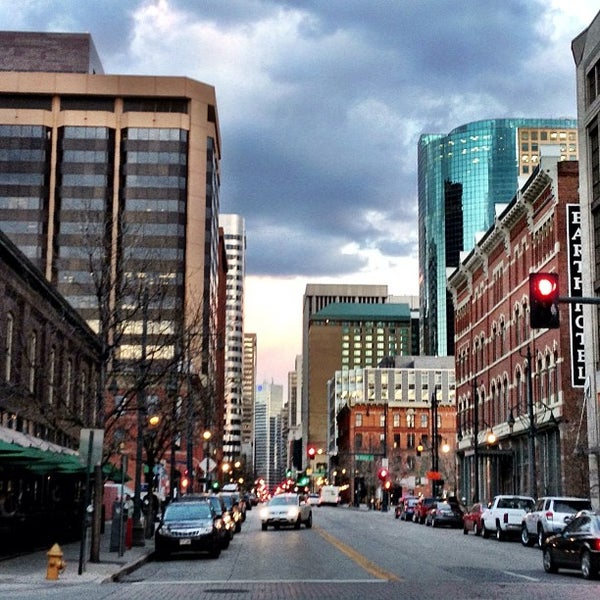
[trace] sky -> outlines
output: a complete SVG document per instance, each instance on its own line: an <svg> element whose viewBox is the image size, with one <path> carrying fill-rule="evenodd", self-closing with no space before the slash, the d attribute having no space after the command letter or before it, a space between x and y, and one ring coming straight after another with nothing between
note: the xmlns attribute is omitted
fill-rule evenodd
<svg viewBox="0 0 600 600"><path fill-rule="evenodd" d="M232 0L0 0L0 21L6 31L90 32L106 74L181 75L215 86L222 141L220 211L245 217L247 241L245 331L257 333L258 358L257 379L285 385L296 356L301 353L302 297L308 283L358 283L385 284L392 295L418 295L417 142L422 133L447 133L465 123L484 119L519 117L576 117L575 71L570 42L589 25L598 11L598 0L593 0Z"/></svg>

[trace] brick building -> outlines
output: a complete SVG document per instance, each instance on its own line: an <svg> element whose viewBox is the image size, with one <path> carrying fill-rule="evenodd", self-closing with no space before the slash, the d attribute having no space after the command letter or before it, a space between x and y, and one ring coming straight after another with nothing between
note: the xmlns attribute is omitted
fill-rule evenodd
<svg viewBox="0 0 600 600"><path fill-rule="evenodd" d="M393 489L398 493L431 493L433 480L432 471L439 472L442 479L437 489L453 493L455 488L454 448L456 429L455 380L453 357L398 356L385 366L336 372L335 379L330 386L330 405L335 400L337 419L337 430L335 460L330 479L347 489L344 501L363 502L375 493L380 484L377 478L378 469L387 462ZM418 444L424 446L419 455Z"/></svg>
<svg viewBox="0 0 600 600"><path fill-rule="evenodd" d="M584 352L581 327L582 304L560 303L560 329L532 329L529 324L529 274L535 272L559 273L560 296L581 297L581 252L578 189L578 162L557 162L557 157L542 157L541 163L511 202L497 209L495 222L451 275L448 282L455 308L455 350L457 401L458 472L460 493L464 498L485 500L497 493L556 494L589 495L584 408ZM493 444L488 441L490 431L496 436Z"/></svg>

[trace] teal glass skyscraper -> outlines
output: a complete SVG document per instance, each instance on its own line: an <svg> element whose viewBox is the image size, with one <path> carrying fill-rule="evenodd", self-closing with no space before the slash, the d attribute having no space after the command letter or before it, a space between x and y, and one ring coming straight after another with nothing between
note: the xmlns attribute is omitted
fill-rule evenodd
<svg viewBox="0 0 600 600"><path fill-rule="evenodd" d="M486 120L465 124L446 134L423 134L420 138L418 148L419 259L420 328L421 354L443 356L454 355L454 322L452 303L446 289L446 271L458 266L461 252L472 250L477 233L486 231L493 223L496 204L507 204L515 195L520 186L519 177L527 178L535 169L541 153L551 153L561 160L577 160L577 119L531 119L519 118Z"/></svg>

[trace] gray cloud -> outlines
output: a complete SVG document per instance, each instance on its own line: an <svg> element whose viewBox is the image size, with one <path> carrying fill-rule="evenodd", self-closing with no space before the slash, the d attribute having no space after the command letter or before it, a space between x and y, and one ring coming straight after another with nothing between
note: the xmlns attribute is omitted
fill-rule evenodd
<svg viewBox="0 0 600 600"><path fill-rule="evenodd" d="M574 70L569 43L588 22L559 20L551 3L540 0L506 0L499 2L424 0L387 1L343 0L262 1L256 0L173 0L103 0L0 3L0 17L15 30L91 31L106 72L185 75L216 86L223 139L221 211L241 213L247 221L248 274L282 276L343 276L365 267L366 259L359 250L376 249L385 257L416 256L416 144L421 132L447 132L467 122L486 118L575 116ZM354 243L358 254L343 250Z"/></svg>

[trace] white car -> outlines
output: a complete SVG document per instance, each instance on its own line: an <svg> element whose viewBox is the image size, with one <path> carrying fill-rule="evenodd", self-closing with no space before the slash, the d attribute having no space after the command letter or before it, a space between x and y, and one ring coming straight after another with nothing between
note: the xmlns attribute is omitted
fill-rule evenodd
<svg viewBox="0 0 600 600"><path fill-rule="evenodd" d="M310 493L307 498L308 499L308 503L312 506L318 506L320 503L320 495L316 493Z"/></svg>
<svg viewBox="0 0 600 600"><path fill-rule="evenodd" d="M312 527L312 508L310 504L303 499L300 495L293 493L275 495L260 511L260 515L262 530L267 530L268 526L273 526L276 530L283 526L293 526L298 530L303 523L307 529Z"/></svg>

